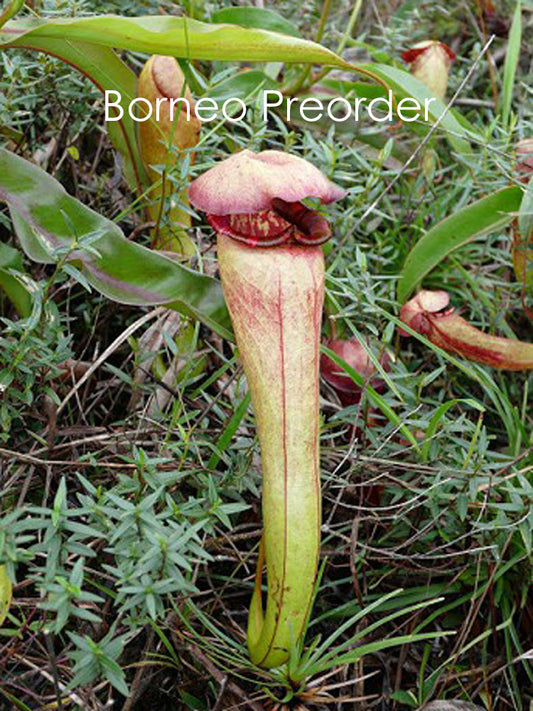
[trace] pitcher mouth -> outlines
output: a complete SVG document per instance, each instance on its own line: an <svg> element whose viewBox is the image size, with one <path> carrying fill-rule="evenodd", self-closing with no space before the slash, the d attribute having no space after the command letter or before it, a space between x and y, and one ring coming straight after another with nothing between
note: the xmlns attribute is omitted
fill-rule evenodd
<svg viewBox="0 0 533 711"><path fill-rule="evenodd" d="M243 213L224 215L216 215L208 214L207 219L216 232L230 237L249 246L266 248L284 244L298 244L312 246L320 245L328 240L331 235L331 230L326 220L316 211L299 202L287 202L279 198L273 198L271 208L252 213Z"/></svg>

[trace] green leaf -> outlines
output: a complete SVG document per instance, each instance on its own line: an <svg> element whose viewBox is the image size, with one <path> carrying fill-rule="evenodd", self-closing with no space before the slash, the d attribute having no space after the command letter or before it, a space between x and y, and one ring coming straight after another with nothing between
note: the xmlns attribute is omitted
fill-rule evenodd
<svg viewBox="0 0 533 711"><path fill-rule="evenodd" d="M294 25L272 9L249 7L227 7L214 12L211 17L212 23L225 23L237 25L250 28L260 28L266 30L274 31L295 37L299 37L299 31Z"/></svg>
<svg viewBox="0 0 533 711"><path fill-rule="evenodd" d="M533 177L529 182L524 192L523 198L520 206L518 218L518 226L521 237L525 242L529 242L533 241Z"/></svg>
<svg viewBox="0 0 533 711"><path fill-rule="evenodd" d="M125 673L116 661L108 657L102 657L101 662L103 669L103 674L105 677L118 692L127 698L129 695L129 690L125 680Z"/></svg>
<svg viewBox="0 0 533 711"><path fill-rule="evenodd" d="M422 0L407 0L403 3L393 12L393 17L404 19L408 17L410 13L412 13L415 8L422 4Z"/></svg>
<svg viewBox="0 0 533 711"><path fill-rule="evenodd" d="M503 78L503 86L500 105L500 109L502 120L504 127L508 125L511 108L516 71L520 57L521 37L522 33L521 22L521 0L517 0L512 23L509 35L504 67Z"/></svg>
<svg viewBox="0 0 533 711"><path fill-rule="evenodd" d="M40 51L58 57L74 67L91 80L102 93L108 90L119 91L125 104L136 97L136 75L117 55L111 48L102 45L79 41L72 42L65 38L52 38L38 32L15 33L11 40L2 46L2 39L10 39L11 31L7 28L0 32L0 48L22 47ZM131 185L139 188L148 183L144 166L137 148L135 123L126 110L120 121L107 122L106 126L113 144L123 157L125 175Z"/></svg>
<svg viewBox="0 0 533 711"><path fill-rule="evenodd" d="M450 408L460 403L466 404L484 413L484 408L474 400L468 399L461 399L459 398L450 400L442 404L437 408L432 416L424 434L424 440L420 452L422 462L427 462L429 457L432 440L437 431L439 425L441 421Z"/></svg>
<svg viewBox="0 0 533 711"><path fill-rule="evenodd" d="M3 243L0 243L0 288L4 291L15 307L19 315L24 318L30 316L32 305L32 301L30 292L18 278L12 272L24 272L22 256L19 251Z"/></svg>
<svg viewBox="0 0 533 711"><path fill-rule="evenodd" d="M30 707L25 704L16 697L11 694L0 687L0 692L9 702L13 704L13 708L17 709L20 711L31 711Z"/></svg>
<svg viewBox="0 0 533 711"><path fill-rule="evenodd" d="M250 393L247 393L236 408L233 414L219 439L216 444L215 452L211 455L206 469L211 470L215 468L220 460L222 454L228 446L241 423L248 409L250 402Z"/></svg>
<svg viewBox="0 0 533 711"><path fill-rule="evenodd" d="M396 99L411 97L417 99L421 105L423 114L426 100L432 100L428 105L428 117L435 121L442 115L446 108L445 104L433 95L427 87L409 73L401 69L383 64L369 64L367 65L359 65L360 69L371 73L389 85ZM481 141L481 137L476 134L473 129L469 130L465 119L459 120L454 112L448 111L439 124L439 128L445 132L445 136L452 147L460 154L471 153L469 142L474 137Z"/></svg>
<svg viewBox="0 0 533 711"><path fill-rule="evenodd" d="M11 0L0 14L0 27L4 25L7 21L18 13L24 6L25 0Z"/></svg>
<svg viewBox="0 0 533 711"><path fill-rule="evenodd" d="M426 275L452 252L480 235L496 229L510 222L514 214L519 209L523 191L518 186L510 186L499 190L459 210L430 229L416 244L407 257L399 279L397 294L400 303L404 303Z"/></svg>
<svg viewBox="0 0 533 711"><path fill-rule="evenodd" d="M315 664L315 673L322 673L334 667L354 663L365 656L369 656L378 652L398 646L409 644L414 644L415 642L435 639L453 633L435 631L437 632L431 632L407 635L402 635L388 639L378 640L367 644L363 644L343 654L336 656L332 659L324 659Z"/></svg>
<svg viewBox="0 0 533 711"><path fill-rule="evenodd" d="M174 260L126 239L118 226L90 209L69 195L58 182L39 168L0 147L0 198L8 203L17 235L28 257L42 263L52 263L63 260L77 267L90 285L109 298L122 303L137 305L162 305L197 318L226 338L232 338L230 321L219 282L183 266ZM84 241L90 242L86 249L83 245Z"/></svg>
<svg viewBox="0 0 533 711"><path fill-rule="evenodd" d="M513 238L513 264L516 277L523 285L524 289L530 289L533 284L533 177L526 187L519 211L518 220L518 229L514 231Z"/></svg>
<svg viewBox="0 0 533 711"><path fill-rule="evenodd" d="M278 84L260 70L251 70L239 73L224 80L213 86L206 92L206 96L215 99L219 102L229 98L238 98L245 100L252 96L258 91L279 88Z"/></svg>
<svg viewBox="0 0 533 711"><path fill-rule="evenodd" d="M187 18L168 15L125 17L114 15L99 15L81 18L48 19L28 18L10 21L0 32L0 46L31 46L36 40L53 39L71 43L85 42L122 49L129 49L138 52L155 53L190 59L233 61L274 61L316 63L356 70L354 66L326 48L314 42L262 29L205 23Z"/></svg>
<svg viewBox="0 0 533 711"><path fill-rule="evenodd" d="M6 616L10 606L12 597L12 585L10 579L7 574L6 566L0 564L0 625L2 624Z"/></svg>
<svg viewBox="0 0 533 711"><path fill-rule="evenodd" d="M390 698L395 701L397 701L411 707L416 708L419 706L418 701L416 697L412 692L399 690L395 692L391 693Z"/></svg>
<svg viewBox="0 0 533 711"><path fill-rule="evenodd" d="M334 79L327 77L319 84L314 87L315 90L324 87L328 90L333 90L345 98L347 94L353 95L370 100L377 98L387 98L387 90L383 86L379 84L360 81L350 81Z"/></svg>
<svg viewBox="0 0 533 711"><path fill-rule="evenodd" d="M178 689L178 693L182 701L186 704L186 708L196 711L203 711L207 709L205 702L200 700L196 697L189 693L181 689Z"/></svg>

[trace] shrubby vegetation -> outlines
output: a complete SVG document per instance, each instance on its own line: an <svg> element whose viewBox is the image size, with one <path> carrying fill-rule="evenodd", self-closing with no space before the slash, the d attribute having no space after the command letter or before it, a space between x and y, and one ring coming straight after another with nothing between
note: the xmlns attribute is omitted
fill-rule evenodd
<svg viewBox="0 0 533 711"><path fill-rule="evenodd" d="M8 210L2 209L0 376L1 478L0 558L14 583L14 597L0 632L0 709L103 708L112 700L122 709L337 708L417 708L434 699L461 699L489 709L527 709L533 697L531 654L532 597L531 375L499 371L432 347L426 338L399 339L398 277L413 246L433 226L471 203L509 185L525 186L523 174L516 171L515 143L531 136L529 43L519 44L512 96L504 86L513 72L504 63L515 5L390 3L370 5L335 2L321 24L322 2L267 2L301 37L316 39L350 61L407 69L400 52L429 36L447 42L458 55L450 70L448 98L461 88L455 107L474 130L463 152L457 136L441 127L420 151L427 126L286 122L274 113L267 124L251 102L245 122L204 127L193 164L188 155L166 175L173 192L181 195L188 182L237 149L289 151L307 159L348 192L346 200L326 208L334 237L326 246L326 295L323 337L364 341L377 363L383 351L391 357L379 390L367 376L357 402L345 405L326 381L321 387L322 555L315 604L304 646L295 645L287 667L263 671L248 661L244 632L261 532L261 475L254 419L241 366L232 343L202 323L162 308L119 304L100 295L69 247L54 251L54 264L38 264L22 255ZM5 148L44 168L76 199L118 225L127 237L146 248L152 243L143 200L103 127L103 100L93 84L55 57L18 48L0 52L0 137ZM423 280L427 289L446 289L463 317L484 331L531 341L530 297L514 270L510 220L442 257ZM230 2L86 2L44 0L23 12L62 18L113 12L126 16L176 14L209 21ZM194 96L224 96L232 89L252 98L262 85L253 76L229 86L242 66L220 60L183 63ZM332 91L349 91L344 83L362 79L347 70L269 63L251 67L299 91L317 77ZM214 277L217 268L211 228L186 205L194 221L189 233L197 246L192 267ZM128 49L121 56L138 75L148 55ZM531 31L531 10L522 8L522 37ZM496 37L470 77L466 78L492 32ZM93 234L81 247L99 252ZM417 159L402 167L417 148Z"/></svg>

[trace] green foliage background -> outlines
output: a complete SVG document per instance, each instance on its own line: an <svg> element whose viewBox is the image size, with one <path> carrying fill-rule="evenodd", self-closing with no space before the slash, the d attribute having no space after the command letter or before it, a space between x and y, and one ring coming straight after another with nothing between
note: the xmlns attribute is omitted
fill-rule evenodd
<svg viewBox="0 0 533 711"><path fill-rule="evenodd" d="M439 634L433 641L406 641L391 650L372 649L355 665L339 658L338 675L327 681L331 697L370 695L385 708L415 708L432 699L462 699L487 708L527 709L533 697L531 576L533 515L531 375L501 373L435 352L421 342L397 338L397 278L411 249L430 228L477 199L517 182L513 145L531 134L531 4L522 6L522 37L511 94L504 56L515 3L501 3L493 15L480 15L478 3L351 3L333 2L320 42L350 61L401 67L400 51L431 35L450 43L459 55L451 70L449 97L460 87L491 31L497 33L490 50L494 69L485 56L455 105L477 133L470 152L460 152L441 130L430 146L435 156L432 175L416 161L397 179L398 171L419 144L425 128L287 124L278 116L266 124L252 105L244 124L223 124L203 135L194 166L188 161L169 175L176 190L225 155L240 148L289 150L307 158L349 191L347 201L327 209L334 233L328 258L325 336L356 337L367 343L375 359L385 348L394 358L382 398L392 417L381 416L374 427L364 427L372 398L344 409L331 389L322 387L322 466L324 493L324 568L308 636L355 648L355 634L369 627L364 643L381 642L424 631ZM72 708L99 709L111 698L125 709L237 708L239 703L307 703L310 708L332 708L309 684L324 671L318 662L295 687L284 671L268 673L251 667L244 654L243 634L260 532L260 477L253 414L247 406L246 387L233 346L196 321L182 321L178 331L162 313L111 302L98 294L60 252L54 264L36 264L8 253L9 269L15 262L28 313L20 319L4 286L0 343L1 497L0 556L15 584L15 598L0 634L0 694L6 708L39 709L59 697ZM72 68L49 55L13 49L0 53L0 137L4 146L42 167L78 199L147 248L149 241L140 200L105 132L100 92ZM504 224L448 255L424 278L427 288L446 288L465 317L485 330L531 341L531 323L524 314L521 283L512 274L510 225ZM177 14L207 21L231 2L44 2L33 11L52 18L115 12L124 16ZM222 94L242 64L203 60L187 67L195 96ZM267 3L304 38L315 39L323 6L315 0ZM200 249L194 265L210 276L217 275L210 229L198 219L193 230ZM76 390L72 364L94 363L107 348L109 352L87 382ZM8 209L0 210L2 243L18 249ZM284 83L309 81L309 69L286 65L282 75ZM127 50L121 57L137 74L147 55ZM252 66L273 81L282 68L272 62ZM339 69L324 81L351 82L355 75ZM378 608L360 612L390 593ZM410 610L389 622L385 615ZM337 641L330 636L346 622ZM342 680L349 691L332 688ZM357 9L351 34L345 32Z"/></svg>

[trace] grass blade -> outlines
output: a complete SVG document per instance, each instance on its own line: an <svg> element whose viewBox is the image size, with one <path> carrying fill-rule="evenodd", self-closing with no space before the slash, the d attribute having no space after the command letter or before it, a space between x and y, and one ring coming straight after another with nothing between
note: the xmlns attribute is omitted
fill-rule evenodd
<svg viewBox="0 0 533 711"><path fill-rule="evenodd" d="M503 80L503 88L501 97L500 110L503 126L508 127L511 109L516 71L520 55L520 50L522 30L521 25L521 0L517 0L512 23L509 35L504 67Z"/></svg>

